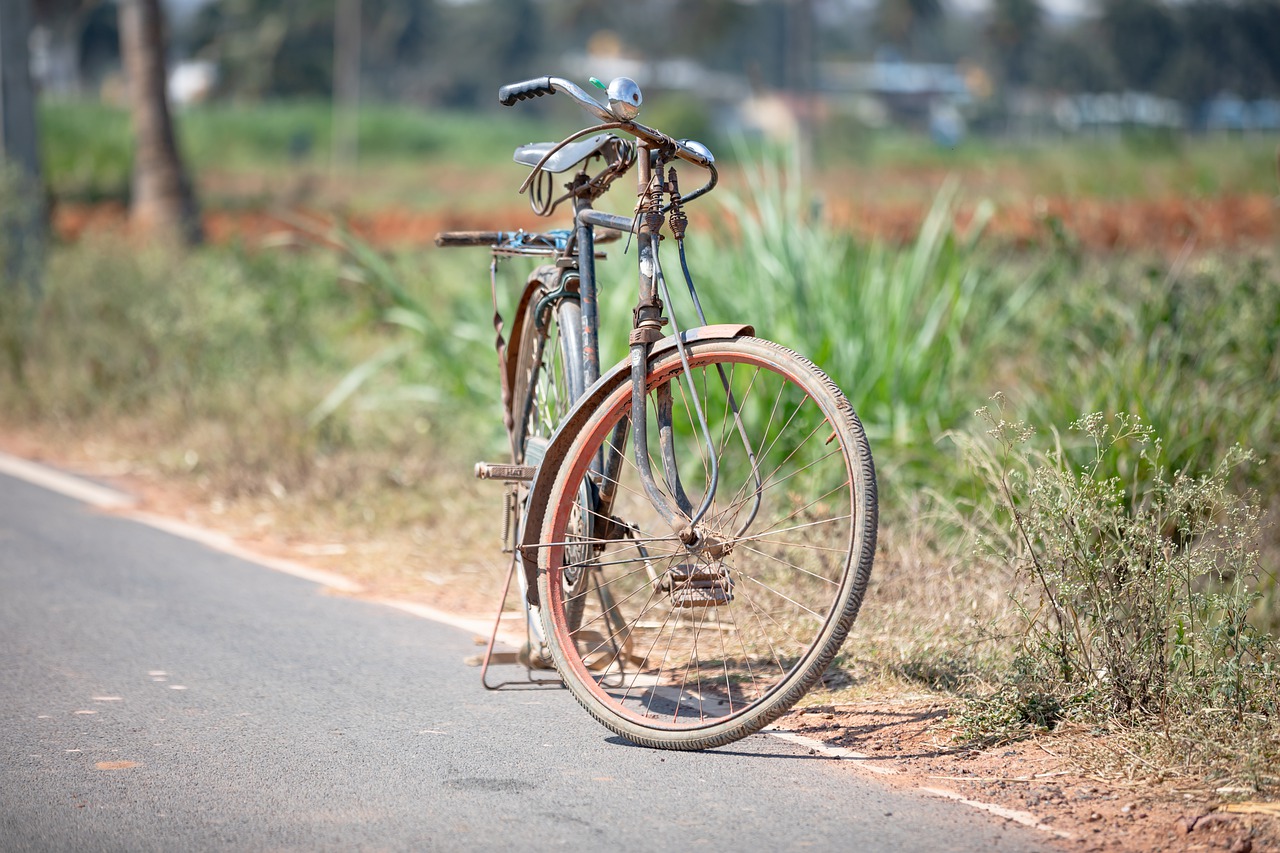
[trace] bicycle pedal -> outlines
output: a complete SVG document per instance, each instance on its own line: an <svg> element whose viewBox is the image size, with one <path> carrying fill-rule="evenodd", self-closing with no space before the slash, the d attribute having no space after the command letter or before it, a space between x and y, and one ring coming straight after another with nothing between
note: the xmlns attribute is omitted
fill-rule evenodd
<svg viewBox="0 0 1280 853"><path fill-rule="evenodd" d="M733 599L731 591L724 587L711 587L707 588L697 588L677 589L672 592L671 600L674 607L685 609L716 607L730 603Z"/></svg>
<svg viewBox="0 0 1280 853"><path fill-rule="evenodd" d="M537 470L537 466L497 463L477 462L475 466L475 478L483 480L497 480L509 482L527 482L532 480Z"/></svg>
<svg viewBox="0 0 1280 853"><path fill-rule="evenodd" d="M541 646L535 651L531 643L526 642L516 654L516 660L530 670L554 670L555 666L549 652Z"/></svg>

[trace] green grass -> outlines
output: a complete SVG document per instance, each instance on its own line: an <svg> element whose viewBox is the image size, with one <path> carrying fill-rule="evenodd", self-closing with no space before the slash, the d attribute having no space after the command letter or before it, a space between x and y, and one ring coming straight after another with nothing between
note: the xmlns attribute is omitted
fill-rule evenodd
<svg viewBox="0 0 1280 853"><path fill-rule="evenodd" d="M194 173L210 170L255 173L289 167L329 169L333 135L332 107L326 102L265 102L250 104L214 104L193 106L175 112L175 123L184 155ZM361 163L380 167L445 162L465 171L508 161L515 146L573 127L526 114L495 123L490 115L367 104L360 109L358 149ZM96 102L45 99L39 106L40 135L46 179L57 197L86 199L123 198L127 195L131 161L132 132L126 111Z"/></svg>
<svg viewBox="0 0 1280 853"><path fill-rule="evenodd" d="M1163 437L1170 466L1177 470L1202 471L1237 442L1273 459L1280 449L1280 273L1272 258L1213 256L1192 259L1184 263L1160 263L1133 259L1091 260L1078 269L1067 263L1048 267L1038 314L1053 319L1024 339L1027 345L1008 349L1011 360L1056 366L1055 370L1024 375L1023 396L1044 423L1066 424L1080 411L1126 412L1139 416Z"/></svg>
<svg viewBox="0 0 1280 853"><path fill-rule="evenodd" d="M818 135L815 148L820 166L854 167L872 175L884 169L927 174L948 171L985 174L994 182L1010 181L1031 193L1050 195L1134 196L1152 197L1275 191L1277 183L1274 141L1263 137L1188 137L1152 139L1135 135L1013 142L971 137L954 149L941 149L925 137L896 131L845 133L834 127ZM514 147L524 142L559 138L585 125L585 117L570 103L544 101L509 110L473 113L374 103L361 105L358 148L364 168L449 162L463 173L507 162ZM269 172L291 167L328 169L334 128L330 103L321 101L201 104L178 110L174 116L183 148L194 171ZM132 135L126 110L97 102L45 98L39 109L41 145L48 182L58 197L125 198L128 188ZM646 111L647 121L678 136L704 139L725 164L737 162L742 154L695 103L669 96Z"/></svg>
<svg viewBox="0 0 1280 853"><path fill-rule="evenodd" d="M31 418L78 419L136 414L174 405L187 411L235 412L236 406L221 406L219 394L251 393L258 378L285 373L296 364L321 365L336 358L336 333L346 322L334 267L318 258L300 261L279 255L248 255L232 250L206 250L181 259L159 251L135 253L103 244L54 249L45 268L43 298L36 311L27 356L29 370L24 387L5 386L6 406Z"/></svg>
<svg viewBox="0 0 1280 853"><path fill-rule="evenodd" d="M809 356L847 392L877 450L879 466L893 474L887 481L890 495L933 482L929 472L938 468L937 439L965 421L974 407L976 382L994 363L1011 326L1035 296L1041 276L1032 270L997 270L997 260L979 246L982 219L990 211L980 207L976 224L963 239L954 231L955 189L952 183L941 189L913 244L901 248L881 242L861 243L821 219L794 166L767 161L748 174L749 194L724 191L719 196L725 228L723 234L690 236L690 264L711 319L753 323L759 335L779 341ZM674 309L691 322L683 297L677 297ZM669 260L668 277L679 277L678 268Z"/></svg>
<svg viewBox="0 0 1280 853"><path fill-rule="evenodd" d="M46 181L56 196L90 199L121 198L127 195L132 155L132 133L125 111L96 102L63 102L45 99L39 102L39 133L41 159Z"/></svg>
<svg viewBox="0 0 1280 853"><path fill-rule="evenodd" d="M871 171L882 170L977 173L987 175L994 183L1011 182L1031 193L1108 198L1141 198L1188 197L1222 194L1276 192L1279 188L1275 138L1264 135L1247 136L1211 135L1156 136L1136 134L1018 139L970 136L954 149L940 147L922 135L891 130L818 138L819 164L830 167L855 166Z"/></svg>

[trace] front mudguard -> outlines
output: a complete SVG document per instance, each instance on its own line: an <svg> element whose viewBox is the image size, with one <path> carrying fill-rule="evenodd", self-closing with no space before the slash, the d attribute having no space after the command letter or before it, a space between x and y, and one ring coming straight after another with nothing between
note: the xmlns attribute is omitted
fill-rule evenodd
<svg viewBox="0 0 1280 853"><path fill-rule="evenodd" d="M539 563L538 546L548 504L558 471L572 443L599 404L622 384L630 381L630 360L624 359L602 375L573 407L552 437L532 482L518 549L527 581L526 599L531 606L539 605L537 578ZM681 340L686 344L702 341L729 340L754 334L753 327L743 324L721 324L698 327L681 333ZM676 348L675 336L668 336L653 344L650 359L663 355Z"/></svg>

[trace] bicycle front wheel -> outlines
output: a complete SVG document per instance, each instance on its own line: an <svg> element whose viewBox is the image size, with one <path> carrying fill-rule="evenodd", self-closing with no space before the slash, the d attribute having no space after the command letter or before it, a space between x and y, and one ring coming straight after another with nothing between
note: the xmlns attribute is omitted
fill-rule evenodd
<svg viewBox="0 0 1280 853"><path fill-rule="evenodd" d="M600 723L635 742L660 748L699 749L723 745L759 730L790 708L819 678L837 653L858 613L872 565L878 523L873 459L861 424L840 390L811 362L778 345L752 338L690 343L688 373L674 350L656 358L647 377L649 454L659 490L674 504L698 508L707 492L714 468L694 400L705 414L719 479L695 543L689 546L653 507L633 458L631 383L622 378L587 421L562 462L549 501L540 543L539 581L544 629L555 664L572 694ZM566 587L565 573L584 580Z"/></svg>

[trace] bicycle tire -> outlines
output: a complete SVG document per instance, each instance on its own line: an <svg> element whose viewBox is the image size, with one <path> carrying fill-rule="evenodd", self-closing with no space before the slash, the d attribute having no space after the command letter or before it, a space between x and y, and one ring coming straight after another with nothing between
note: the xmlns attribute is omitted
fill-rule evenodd
<svg viewBox="0 0 1280 853"><path fill-rule="evenodd" d="M703 528L711 549L692 554L649 504L630 453L634 430L614 430L631 419L631 382L624 374L591 413L564 456L551 491L540 540L538 581L544 631L554 663L576 700L605 727L635 743L655 748L700 749L722 746L760 730L793 706L828 669L858 615L874 558L878 514L874 465L865 432L839 387L810 361L777 344L749 337L691 342L687 348L692 386L707 415L720 466L720 483ZM664 384L682 404L669 433L684 452L677 457L681 481L695 507L706 490L707 465L678 352L669 351L653 359L646 382L651 399ZM593 520L602 538L578 542L570 523L583 481L594 478L601 489L616 486L617 499ZM594 578L582 594L586 613L575 618L561 575L584 544L590 549L586 572ZM624 444L619 475L591 473L592 459L620 433ZM722 367L748 439L743 440L721 381ZM663 492L673 492L658 460L652 466ZM591 587L609 590L609 604L590 598Z"/></svg>

